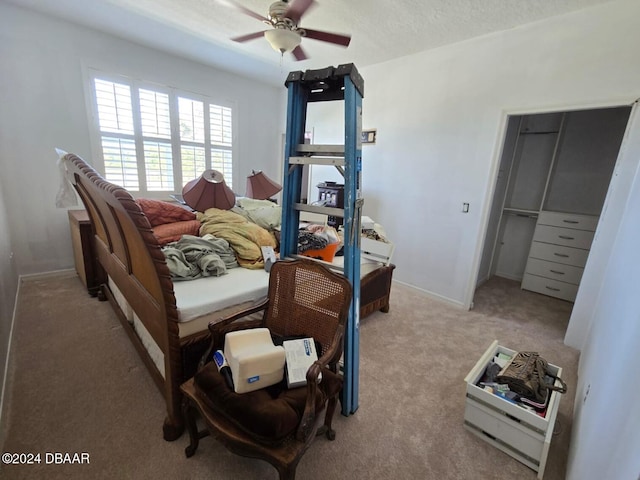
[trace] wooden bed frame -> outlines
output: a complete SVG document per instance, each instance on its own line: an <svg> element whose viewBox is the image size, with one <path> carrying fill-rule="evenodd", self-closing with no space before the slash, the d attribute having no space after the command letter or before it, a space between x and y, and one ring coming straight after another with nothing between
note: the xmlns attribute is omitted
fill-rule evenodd
<svg viewBox="0 0 640 480"><path fill-rule="evenodd" d="M89 215L94 236L94 249L98 265L98 280L101 285L101 297L109 300L124 328L166 400L167 412L163 427L164 438L169 441L177 439L185 429L181 408L182 396L179 385L194 375L199 360L210 344L209 330L180 339L179 332L179 317L170 273L163 254L147 218L131 194L125 189L108 182L81 158L73 154L67 154L64 158L67 177L78 193ZM394 265L389 264L373 271L362 278L360 318L364 317L378 310L385 312L389 311L389 296ZM160 372L110 289L108 280L112 282L130 306L164 355L164 377Z"/></svg>

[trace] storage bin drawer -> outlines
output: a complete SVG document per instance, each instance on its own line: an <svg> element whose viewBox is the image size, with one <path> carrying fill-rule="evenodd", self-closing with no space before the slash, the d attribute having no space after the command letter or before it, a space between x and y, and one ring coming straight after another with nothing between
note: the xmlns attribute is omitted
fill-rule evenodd
<svg viewBox="0 0 640 480"><path fill-rule="evenodd" d="M538 221L538 225L546 225L567 228L591 231L595 231L596 229L599 217L595 216L571 214L556 212L543 211L539 213Z"/></svg>
<svg viewBox="0 0 640 480"><path fill-rule="evenodd" d="M472 426L479 430L484 435L507 448L513 449L519 454L529 459L530 463L537 464L542 453L544 441L544 434L519 423L517 419L508 417L504 412L494 410L476 400L467 402L465 406L465 420L468 426Z"/></svg>
<svg viewBox="0 0 640 480"><path fill-rule="evenodd" d="M529 257L579 267L584 267L586 263L589 254L589 250L580 249L540 242L532 242Z"/></svg>
<svg viewBox="0 0 640 480"><path fill-rule="evenodd" d="M578 289L578 285L567 283L552 279L526 273L525 274L521 286L522 289L528 290L569 301L575 301Z"/></svg>
<svg viewBox="0 0 640 480"><path fill-rule="evenodd" d="M553 390L551 394L548 407L544 417L523 408L485 390L477 385L491 360L500 353L512 356L517 352L499 345L497 340L492 343L465 378L466 388L466 399L464 423L466 429L482 439L538 472L538 478L542 478L548 454L561 395ZM549 363L549 370L551 374L562 377L562 369Z"/></svg>
<svg viewBox="0 0 640 480"><path fill-rule="evenodd" d="M582 230L578 230L538 224L535 231L533 240L535 241L567 246L574 248L579 248L589 250L594 236L594 232Z"/></svg>
<svg viewBox="0 0 640 480"><path fill-rule="evenodd" d="M584 269L580 267L571 266L529 257L526 268L526 273L544 277L572 284L579 285Z"/></svg>

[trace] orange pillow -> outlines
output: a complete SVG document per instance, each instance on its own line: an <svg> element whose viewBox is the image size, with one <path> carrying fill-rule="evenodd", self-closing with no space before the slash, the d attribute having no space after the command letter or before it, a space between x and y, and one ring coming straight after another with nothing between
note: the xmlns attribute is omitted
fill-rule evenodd
<svg viewBox="0 0 640 480"><path fill-rule="evenodd" d="M186 221L182 221L164 224L153 227L153 232L160 245L164 245L170 242L177 241L185 234L198 236L200 227L200 221L196 220L190 220Z"/></svg>
<svg viewBox="0 0 640 480"><path fill-rule="evenodd" d="M160 225L183 221L195 220L196 217L194 213L180 206L168 202L150 199L139 199L136 201L149 221L152 227Z"/></svg>

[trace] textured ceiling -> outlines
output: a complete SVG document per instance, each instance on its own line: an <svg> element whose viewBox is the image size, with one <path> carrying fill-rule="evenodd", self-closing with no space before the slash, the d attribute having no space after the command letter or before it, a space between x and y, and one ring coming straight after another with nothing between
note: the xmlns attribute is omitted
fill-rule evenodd
<svg viewBox="0 0 640 480"><path fill-rule="evenodd" d="M316 6L307 12L300 23L302 27L352 35L351 44L347 49L310 39L303 39L302 46L310 59L296 63L288 53L282 59L262 37L243 44L230 41L229 37L265 30L267 26L256 20L224 5L218 0L8 0L11 3L52 15L234 72L259 78L280 85L287 72L352 62L361 67L497 31L503 30L610 1L602 0L318 0ZM238 0L242 5L266 17L271 0Z"/></svg>

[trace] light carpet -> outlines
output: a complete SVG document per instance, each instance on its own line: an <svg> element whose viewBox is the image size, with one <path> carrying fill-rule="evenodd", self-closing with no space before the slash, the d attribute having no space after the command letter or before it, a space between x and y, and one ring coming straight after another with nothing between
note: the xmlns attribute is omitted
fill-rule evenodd
<svg viewBox="0 0 640 480"><path fill-rule="evenodd" d="M359 410L349 417L335 415L336 441L318 436L297 468L297 479L535 479L537 473L463 429L466 375L494 339L510 349L539 351L551 363L562 366L570 390L562 398L544 479L555 480L565 477L579 352L562 344L572 304L519 289L519 283L495 277L478 290L471 312L434 299L417 290L394 282L389 314L378 312L360 322ZM161 428L165 413L163 399L107 302L91 299L75 274L29 280L22 283L13 338L2 426L3 452L41 453L43 463L32 465L1 465L0 472L3 479L165 479L277 479L277 471L266 462L234 456L211 437L202 440L194 457L185 459L186 434L174 442L164 442ZM46 465L45 452L89 453L89 465Z"/></svg>

